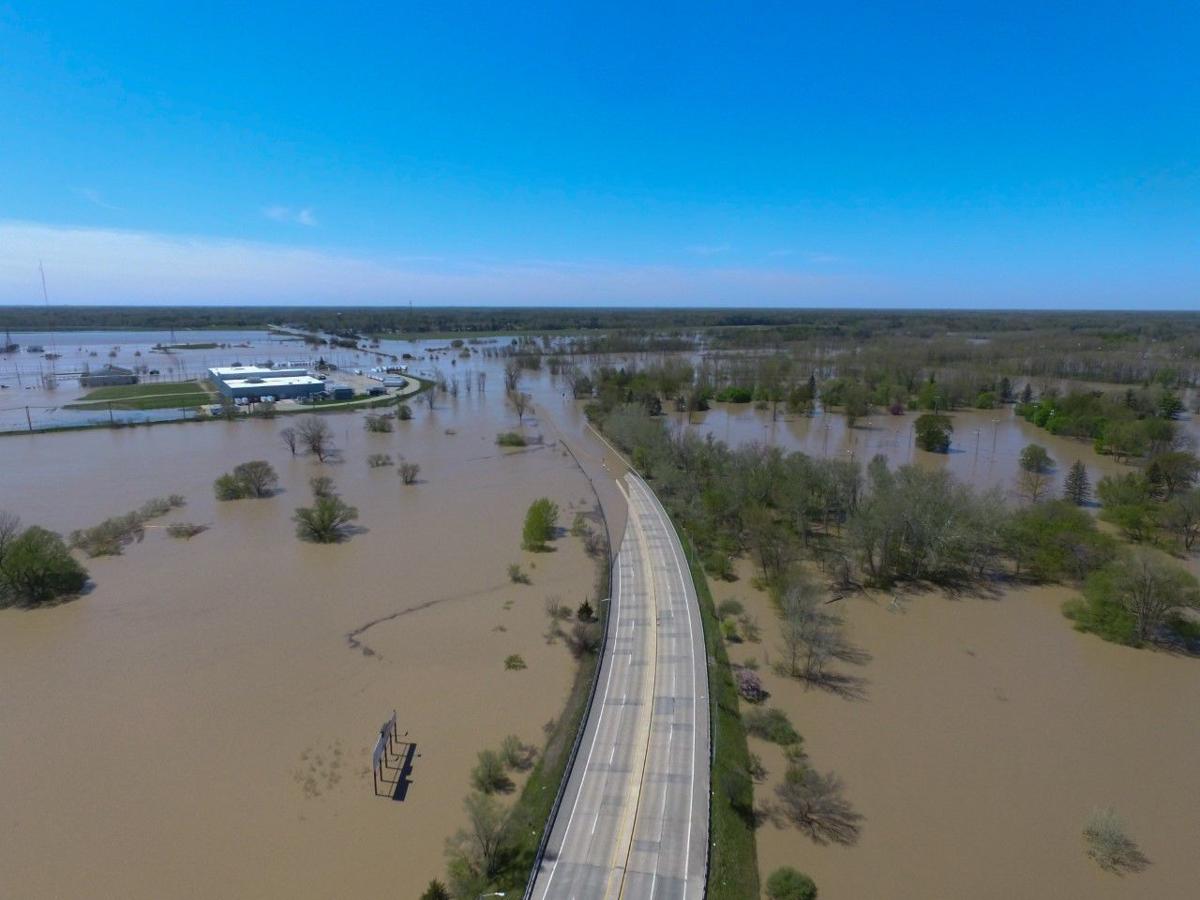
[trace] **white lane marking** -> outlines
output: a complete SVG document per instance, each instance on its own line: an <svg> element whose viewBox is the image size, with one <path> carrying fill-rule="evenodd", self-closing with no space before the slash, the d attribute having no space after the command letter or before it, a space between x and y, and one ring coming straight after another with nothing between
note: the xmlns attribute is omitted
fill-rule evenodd
<svg viewBox="0 0 1200 900"><path fill-rule="evenodd" d="M615 666L615 655L611 654L607 658L608 669L603 697L595 731L588 752L587 763L581 771L578 791L559 846L560 852L555 857L542 893L543 900L547 897L557 871L557 863L561 857L562 851L567 845L576 812L579 807L588 770L597 739L600 733L611 683L612 673ZM619 635L621 620L621 606L619 600L621 593L623 570L618 562L618 590L617 615L614 627L614 636ZM599 809L593 822L593 833L599 814ZM618 551L618 557L622 556Z"/></svg>

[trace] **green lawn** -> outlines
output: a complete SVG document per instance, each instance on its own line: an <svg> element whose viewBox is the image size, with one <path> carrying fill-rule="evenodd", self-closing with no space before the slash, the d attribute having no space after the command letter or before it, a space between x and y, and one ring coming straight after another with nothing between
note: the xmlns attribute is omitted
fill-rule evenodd
<svg viewBox="0 0 1200 900"><path fill-rule="evenodd" d="M84 409L99 406L107 408L110 403L113 409L143 410L198 407L213 401L213 394L200 382L194 381L164 382L150 384L122 385L107 386L94 389L75 402L67 404L67 408Z"/></svg>

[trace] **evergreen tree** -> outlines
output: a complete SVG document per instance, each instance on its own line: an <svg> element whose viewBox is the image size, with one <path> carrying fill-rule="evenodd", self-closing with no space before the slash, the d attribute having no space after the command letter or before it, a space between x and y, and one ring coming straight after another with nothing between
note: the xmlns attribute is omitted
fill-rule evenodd
<svg viewBox="0 0 1200 900"><path fill-rule="evenodd" d="M1064 482L1064 497L1076 505L1082 505L1090 499L1091 489L1085 465L1078 459L1069 469Z"/></svg>
<svg viewBox="0 0 1200 900"><path fill-rule="evenodd" d="M1021 393L1021 403L1026 405L1032 402L1033 394L1032 385L1027 381Z"/></svg>

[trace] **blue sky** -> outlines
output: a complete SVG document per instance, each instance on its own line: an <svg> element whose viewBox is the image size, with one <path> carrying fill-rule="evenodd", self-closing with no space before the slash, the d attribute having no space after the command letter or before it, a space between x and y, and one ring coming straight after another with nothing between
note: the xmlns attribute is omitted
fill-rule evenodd
<svg viewBox="0 0 1200 900"><path fill-rule="evenodd" d="M816 4L392 4L384 10L350 4L15 3L0 2L0 303L40 302L37 262L42 259L55 302L784 305L1193 308L1200 305L1200 8L1194 3Z"/></svg>

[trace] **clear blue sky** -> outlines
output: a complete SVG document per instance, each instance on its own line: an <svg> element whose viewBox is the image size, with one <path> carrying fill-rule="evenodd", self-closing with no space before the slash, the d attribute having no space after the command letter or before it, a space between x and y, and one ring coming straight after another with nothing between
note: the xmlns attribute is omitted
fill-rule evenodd
<svg viewBox="0 0 1200 900"><path fill-rule="evenodd" d="M45 262L53 302L252 302L661 304L1191 308L1200 306L1200 4L1062 3L748 4L355 4L15 3L0 4L0 303L41 302L36 262Z"/></svg>

